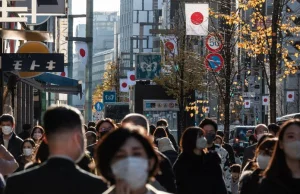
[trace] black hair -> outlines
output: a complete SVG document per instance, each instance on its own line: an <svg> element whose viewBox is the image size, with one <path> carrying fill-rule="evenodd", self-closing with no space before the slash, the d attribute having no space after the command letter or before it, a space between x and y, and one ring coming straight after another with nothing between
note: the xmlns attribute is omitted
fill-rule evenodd
<svg viewBox="0 0 300 194"><path fill-rule="evenodd" d="M292 178L292 173L288 166L287 166L285 154L283 149L280 148L280 143L282 143L284 135L286 131L290 126L295 125L300 128L300 120L298 119L293 119L288 121L286 121L282 126L281 124L280 129L278 133L278 140L274 148L273 154L270 163L269 161L269 165L265 171L265 176L268 178L274 178L274 177L278 178L282 180L286 180L290 178Z"/></svg>
<svg viewBox="0 0 300 194"><path fill-rule="evenodd" d="M256 139L255 135L250 135L249 138L249 142L248 140L249 144L251 140L253 142L254 143L252 144L257 143L257 139Z"/></svg>
<svg viewBox="0 0 300 194"><path fill-rule="evenodd" d="M11 122L13 126L15 124L15 120L13 116L9 114L3 114L0 118L0 124L3 122Z"/></svg>
<svg viewBox="0 0 300 194"><path fill-rule="evenodd" d="M167 133L165 129L161 127L157 127L153 135L156 139L159 138L168 137Z"/></svg>
<svg viewBox="0 0 300 194"><path fill-rule="evenodd" d="M86 132L90 132L88 131L92 132L97 133L97 131L95 127L89 127Z"/></svg>
<svg viewBox="0 0 300 194"><path fill-rule="evenodd" d="M82 132L82 121L83 119L79 110L70 106L66 105L61 105L59 106L53 106L51 107L45 112L43 120L44 120L44 127L47 138L51 137L53 135L59 134L64 132L68 132L76 130L81 130Z"/></svg>
<svg viewBox="0 0 300 194"><path fill-rule="evenodd" d="M97 136L95 132L91 131L89 131L85 133L86 136L87 133L91 134L91 135L95 140L96 141L97 140Z"/></svg>
<svg viewBox="0 0 300 194"><path fill-rule="evenodd" d="M196 147L196 143L198 136L203 136L205 133L206 132L202 129L198 127L188 127L183 133L180 142L181 149L183 153L192 154L193 154Z"/></svg>
<svg viewBox="0 0 300 194"><path fill-rule="evenodd" d="M280 129L279 125L278 125L274 123L270 124L268 126L269 131L272 131L276 136L277 134Z"/></svg>
<svg viewBox="0 0 300 194"><path fill-rule="evenodd" d="M25 131L27 131L31 129L31 124L23 124L22 129Z"/></svg>
<svg viewBox="0 0 300 194"><path fill-rule="evenodd" d="M241 165L237 164L232 164L234 165L230 166L230 169L232 173L241 173Z"/></svg>
<svg viewBox="0 0 300 194"><path fill-rule="evenodd" d="M157 154L154 149L150 139L144 135L143 135L137 130L131 130L123 128L119 128L116 130L114 130L108 133L104 138L100 140L98 146L96 150L96 161L97 167L100 173L106 180L112 184L116 183L115 182L111 167L111 163L114 157L118 151L125 143L129 138L134 138L140 142L144 148L147 155L149 159L154 159L155 163L153 167L149 172L148 178L155 176L159 165L159 159Z"/></svg>
<svg viewBox="0 0 300 194"><path fill-rule="evenodd" d="M219 137L224 138L224 132L220 130L219 129L216 133L216 135L221 136Z"/></svg>
<svg viewBox="0 0 300 194"><path fill-rule="evenodd" d="M156 126L152 124L153 125L150 125L149 129L150 127L150 132L148 132L152 135L153 135L156 129Z"/></svg>
<svg viewBox="0 0 300 194"><path fill-rule="evenodd" d="M83 124L83 126L86 133L88 129L87 125Z"/></svg>
<svg viewBox="0 0 300 194"><path fill-rule="evenodd" d="M96 123L92 121L90 121L87 126L88 128L91 127L96 127Z"/></svg>
<svg viewBox="0 0 300 194"><path fill-rule="evenodd" d="M101 138L105 136L103 135L105 135L110 131L100 131L100 126L104 123L109 123L112 127L111 131L112 130L115 130L116 128L116 127L113 120L109 118L105 118L107 119L103 119L98 122L96 126L96 132L100 133L99 134L100 139Z"/></svg>
<svg viewBox="0 0 300 194"><path fill-rule="evenodd" d="M166 126L167 128L168 124L168 123L166 119L161 119L157 121L157 127L162 126Z"/></svg>
<svg viewBox="0 0 300 194"><path fill-rule="evenodd" d="M46 144L43 140L39 145L37 149L36 150L35 155L34 159L35 157L35 162L38 163L42 163L47 160L50 154L49 152L49 148L48 144Z"/></svg>
<svg viewBox="0 0 300 194"><path fill-rule="evenodd" d="M202 128L207 125L212 125L214 127L215 131L218 131L218 127L217 123L213 120L209 118L204 118L206 119L203 119L199 125L200 128Z"/></svg>
<svg viewBox="0 0 300 194"><path fill-rule="evenodd" d="M262 137L261 137L257 143L257 147L259 147L263 141L267 139L268 138L274 138L275 136L269 133L264 134Z"/></svg>

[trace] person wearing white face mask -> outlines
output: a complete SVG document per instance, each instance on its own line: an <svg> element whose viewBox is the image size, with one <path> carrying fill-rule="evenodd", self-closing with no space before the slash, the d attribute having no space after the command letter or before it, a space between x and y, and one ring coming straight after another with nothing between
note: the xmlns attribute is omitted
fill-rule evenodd
<svg viewBox="0 0 300 194"><path fill-rule="evenodd" d="M22 144L21 147L22 151L22 155L19 156L17 160L17 161L19 165L19 169L18 167L17 171L21 171L24 170L24 167L27 163L32 162L33 151L34 151L35 146L35 142L31 139L25 139Z"/></svg>
<svg viewBox="0 0 300 194"><path fill-rule="evenodd" d="M266 138L258 147L256 151L255 156L252 162L251 169L244 171L240 179L239 186L239 193L242 194L257 194L259 189L259 183L262 177L263 173L263 172L267 167L271 159L273 153L274 147L278 140L277 138Z"/></svg>
<svg viewBox="0 0 300 194"><path fill-rule="evenodd" d="M242 168L243 169L249 160L252 160L255 154L255 151L257 147L257 143L256 143L252 145L246 148L245 147L244 154ZM255 127L254 132L257 139L257 141L259 141L261 137L265 134L269 132L268 128L267 126L263 124L260 124Z"/></svg>
<svg viewBox="0 0 300 194"><path fill-rule="evenodd" d="M286 122L282 125L278 134L278 141L275 146L273 155L271 160L266 170L259 190L259 194L300 194L300 120L294 119Z"/></svg>
<svg viewBox="0 0 300 194"><path fill-rule="evenodd" d="M177 189L177 194L197 194L201 193L206 194L227 194L227 191L223 177L223 173L220 166L221 160L217 152L213 151L209 152L207 148L207 141L204 130L198 127L189 127L183 133L180 141L181 153L178 158L173 167L176 179Z"/></svg>
<svg viewBox="0 0 300 194"><path fill-rule="evenodd" d="M35 141L36 144L40 144L40 141L41 143L43 136L44 138L44 132L45 134L43 127L39 126L35 126L32 130L31 134L31 138Z"/></svg>
<svg viewBox="0 0 300 194"><path fill-rule="evenodd" d="M21 145L23 141L22 139L18 137L15 133L14 126L15 128L15 120L13 116L8 114L3 114L0 118L0 123L2 130L2 134L0 137L0 144L4 145L5 147L14 157L16 160L22 153L22 151L20 149Z"/></svg>
<svg viewBox="0 0 300 194"><path fill-rule="evenodd" d="M111 186L104 194L164 194L165 192L157 190L152 185L148 184L157 172L159 164L159 159L154 149L150 139L145 136L138 130L131 130L123 128L119 128L111 132L104 139L98 140L100 142L96 151L96 161L98 170L100 173Z"/></svg>
<svg viewBox="0 0 300 194"><path fill-rule="evenodd" d="M61 194L72 193L77 194L81 193L96 194L103 193L107 188L107 186L100 178L82 170L76 164L84 155L85 148L86 146L82 124L83 120L81 113L78 109L65 105L61 105L57 106L52 106L44 113L43 124L45 128L45 137L44 141L47 143L49 150L49 157L44 163L32 169L17 173L14 174L8 178L5 190L5 194L29 194L36 193L41 190L43 194L51 194L49 193Z"/></svg>

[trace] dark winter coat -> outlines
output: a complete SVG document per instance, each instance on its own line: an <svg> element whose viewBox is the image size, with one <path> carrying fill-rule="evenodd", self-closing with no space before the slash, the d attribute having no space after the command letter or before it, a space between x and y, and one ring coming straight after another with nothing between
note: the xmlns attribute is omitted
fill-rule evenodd
<svg viewBox="0 0 300 194"><path fill-rule="evenodd" d="M23 142L24 141L20 138L14 133L13 133L9 141L7 150L13 155L16 160L22 153L21 148L21 146ZM3 135L1 135L0 138L0 144L4 145Z"/></svg>
<svg viewBox="0 0 300 194"><path fill-rule="evenodd" d="M184 153L180 154L173 167L176 179L177 188L178 194L227 194L227 191L223 177L222 170L220 166L221 160L217 153L212 151L206 154L202 153L203 155L199 156L192 154Z"/></svg>
<svg viewBox="0 0 300 194"><path fill-rule="evenodd" d="M166 128L166 130L168 137L171 141L174 147L177 152L179 151L178 145L174 137L170 132L168 128Z"/></svg>
<svg viewBox="0 0 300 194"><path fill-rule="evenodd" d="M231 145L226 143L225 142L222 146L228 153L230 162L230 166L236 163L235 160L235 156L234 151Z"/></svg>
<svg viewBox="0 0 300 194"><path fill-rule="evenodd" d="M257 194L259 190L259 187L260 181L262 177L261 173L264 171L260 169L256 169L255 171L247 171L243 172L242 176L241 176L239 184L239 188L240 194Z"/></svg>
<svg viewBox="0 0 300 194"><path fill-rule="evenodd" d="M271 178L267 178L263 179L261 184L259 190L258 194L299 194L300 192L300 179L289 178L285 178L273 177Z"/></svg>

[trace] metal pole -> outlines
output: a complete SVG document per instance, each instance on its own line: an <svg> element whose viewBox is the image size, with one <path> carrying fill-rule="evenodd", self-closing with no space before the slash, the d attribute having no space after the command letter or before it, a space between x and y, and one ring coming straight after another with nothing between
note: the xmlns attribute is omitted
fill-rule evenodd
<svg viewBox="0 0 300 194"><path fill-rule="evenodd" d="M4 104L3 99L4 101L3 96L4 90L3 86L4 88L4 83L3 83L4 81L3 77L4 75L2 69L2 68L1 66L0 68L0 115L4 114L3 113L3 108ZM4 39L0 38L0 54L4 53L3 52L3 40ZM1 25L3 25L1 21L0 24L0 28L4 27ZM0 7L2 7L2 1L0 1ZM0 14L0 17L2 17L2 11ZM2 67L2 63L1 65Z"/></svg>
<svg viewBox="0 0 300 194"><path fill-rule="evenodd" d="M73 78L73 41L68 41L68 76L69 78ZM69 5L69 9L68 22L68 37L73 37L73 19L75 19L71 16L72 12L72 0L70 0L68 1ZM70 94L68 96L68 103L69 105L73 105L72 100L74 95Z"/></svg>
<svg viewBox="0 0 300 194"><path fill-rule="evenodd" d="M284 93L284 96L283 94L284 98L283 100L284 108L284 115L288 114L287 113L287 107L286 96L287 86L286 79L288 78L284 78L284 91L283 89Z"/></svg>
<svg viewBox="0 0 300 194"><path fill-rule="evenodd" d="M86 67L86 76L85 95L85 122L87 122L90 120L92 120L92 75L93 55L93 41L89 41L87 42L88 50L88 57ZM86 19L86 37L93 37L93 0L87 0Z"/></svg>

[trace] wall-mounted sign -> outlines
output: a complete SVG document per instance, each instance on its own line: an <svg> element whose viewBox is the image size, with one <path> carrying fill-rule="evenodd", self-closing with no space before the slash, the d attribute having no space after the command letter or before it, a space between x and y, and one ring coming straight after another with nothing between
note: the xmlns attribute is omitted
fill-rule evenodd
<svg viewBox="0 0 300 194"><path fill-rule="evenodd" d="M148 54L139 54L137 55L136 76L136 80L152 80L154 77L159 76L159 75L161 71L161 56L157 54L152 54L146 53Z"/></svg>
<svg viewBox="0 0 300 194"><path fill-rule="evenodd" d="M16 54L2 54L1 57L1 62L3 71L18 71L23 72L21 71L30 72L64 72L64 58L63 54L51 53L47 54L41 53L36 53L28 54L18 53Z"/></svg>
<svg viewBox="0 0 300 194"><path fill-rule="evenodd" d="M57 47L58 53L63 53L64 55L64 63L67 64L68 62L68 40L67 42L66 37L68 37L68 19L66 18L58 18L58 22L57 35L58 42Z"/></svg>
<svg viewBox="0 0 300 194"><path fill-rule="evenodd" d="M176 100L144 100L144 106L143 111L179 111L179 109L178 104Z"/></svg>

